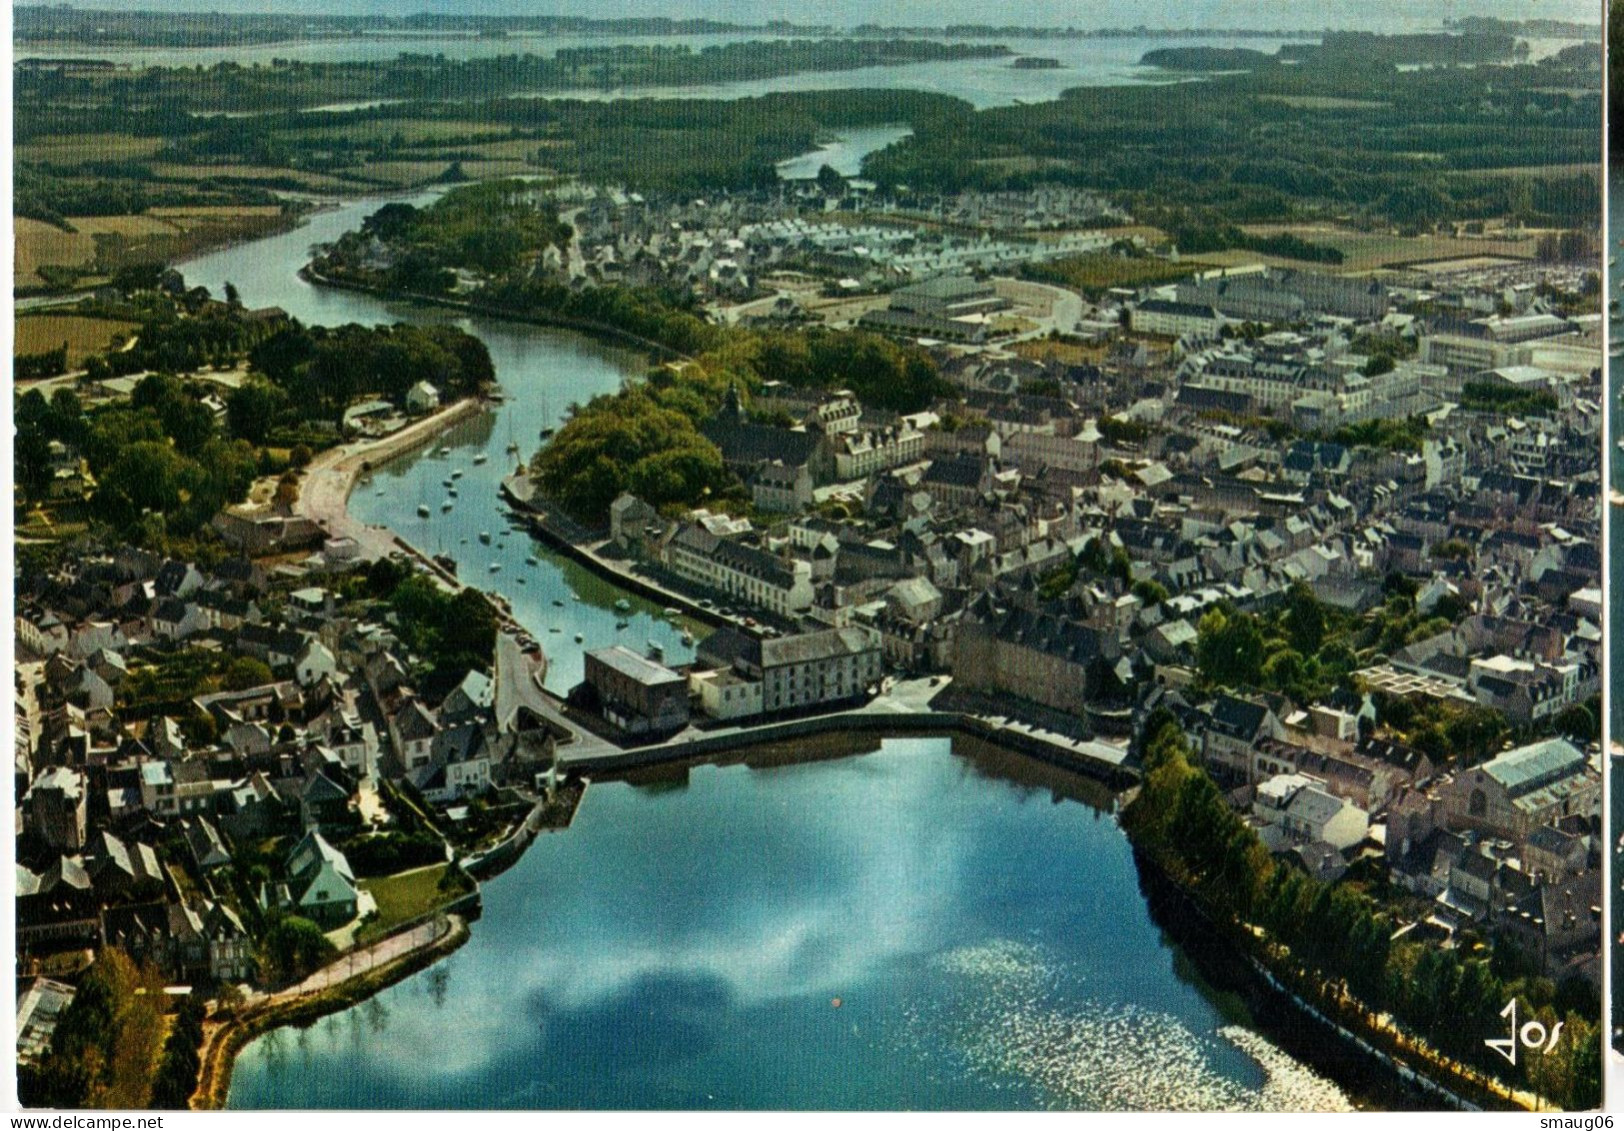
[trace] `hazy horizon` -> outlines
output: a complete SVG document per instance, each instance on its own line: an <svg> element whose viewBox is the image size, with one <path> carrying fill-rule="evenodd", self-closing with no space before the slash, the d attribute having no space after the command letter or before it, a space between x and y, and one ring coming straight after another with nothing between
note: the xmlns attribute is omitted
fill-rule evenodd
<svg viewBox="0 0 1624 1131"><path fill-rule="evenodd" d="M1377 31L1438 25L1445 19L1488 15L1506 19L1555 19L1600 25L1603 15L1598 4L1569 0L1373 0L1360 3L1306 3L1282 0L1150 0L1129 7L1117 2L1066 0L1028 0L1016 10L989 11L981 0L711 0L523 0L339 0L323 5L323 14L345 16L407 16L421 14L485 16L562 16L582 18L641 18L704 19L743 24L759 24L775 20L849 27L865 23L909 25L980 24L1035 27L1270 28L1366 27ZM309 13L309 4L291 0L105 0L59 5L84 10L299 15Z"/></svg>

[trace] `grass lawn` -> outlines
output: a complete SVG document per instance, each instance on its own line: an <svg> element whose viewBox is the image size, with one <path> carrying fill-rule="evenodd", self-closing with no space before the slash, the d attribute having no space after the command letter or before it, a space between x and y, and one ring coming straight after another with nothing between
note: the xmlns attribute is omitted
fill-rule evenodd
<svg viewBox="0 0 1624 1131"><path fill-rule="evenodd" d="M441 890L440 883L449 865L437 864L387 877L360 881L359 887L371 893L377 905L377 914L356 932L356 940L359 945L364 945L384 936L400 924L426 913L463 894L466 889L465 883L449 890Z"/></svg>

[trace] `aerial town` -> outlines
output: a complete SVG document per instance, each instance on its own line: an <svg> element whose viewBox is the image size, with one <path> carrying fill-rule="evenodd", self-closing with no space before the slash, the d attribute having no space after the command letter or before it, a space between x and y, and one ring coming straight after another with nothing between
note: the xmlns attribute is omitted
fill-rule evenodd
<svg viewBox="0 0 1624 1131"><path fill-rule="evenodd" d="M1602 297L1596 233L1475 220L1390 235L1414 255L1351 263L1302 242L1191 253L1108 194L1060 186L906 194L827 169L815 179L699 195L564 178L452 187L435 203L389 204L305 257L302 285L550 323L645 351L647 365L618 392L549 386L560 420L522 419L523 441L495 431L465 471L447 436L526 395L462 326L312 329L284 310L187 284L186 269L116 273L75 309L128 328L110 350L54 359L19 384L16 738L18 1026L24 1101L50 1106L219 1106L238 1050L267 1030L342 1009L431 964L480 930L482 887L544 837L566 831L592 782L763 745L852 732L971 735L1109 788L1150 866L1205 899L1201 867L1154 821L1201 804L1258 880L1255 906L1202 905L1272 929L1268 902L1287 890L1310 925L1349 906L1356 939L1380 934L1374 990L1302 941L1256 952L1293 991L1338 1024L1422 1032L1426 1070L1475 1103L1587 1095L1580 1054L1547 1077L1497 1077L1489 1055L1426 1029L1398 963L1478 972L1528 992L1542 1019L1599 1010L1602 942ZM520 604L524 575L494 556L509 544L596 583L613 636L576 632L568 597ZM389 466L413 457L444 462L444 500L409 497L392 527L355 518L356 499L386 497ZM89 986L124 1003L117 1053L86 1076L82 1019L57 1030ZM434 241L471 200L518 233L510 244ZM450 524L478 499L507 524L466 538ZM650 448L626 449L634 418Z"/></svg>

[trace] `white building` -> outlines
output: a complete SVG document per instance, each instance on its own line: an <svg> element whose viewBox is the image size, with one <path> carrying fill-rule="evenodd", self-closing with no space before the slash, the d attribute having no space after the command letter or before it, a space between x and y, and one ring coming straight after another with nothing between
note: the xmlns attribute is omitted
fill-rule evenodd
<svg viewBox="0 0 1624 1131"><path fill-rule="evenodd" d="M667 544L662 554L665 565L679 576L782 616L790 617L811 608L814 597L811 563L802 559L786 558L716 536L696 525L685 525Z"/></svg>

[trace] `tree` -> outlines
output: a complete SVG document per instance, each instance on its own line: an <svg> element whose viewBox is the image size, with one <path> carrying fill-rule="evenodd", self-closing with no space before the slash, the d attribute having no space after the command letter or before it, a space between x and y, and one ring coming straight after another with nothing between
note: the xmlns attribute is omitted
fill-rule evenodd
<svg viewBox="0 0 1624 1131"><path fill-rule="evenodd" d="M828 164L824 164L819 168L816 178L816 182L823 195L835 197L843 196L846 190L846 179L836 170Z"/></svg>
<svg viewBox="0 0 1624 1131"><path fill-rule="evenodd" d="M233 435L257 445L264 444L269 432L288 409L289 399L284 391L267 381L252 378L227 396L227 420Z"/></svg>
<svg viewBox="0 0 1624 1131"><path fill-rule="evenodd" d="M259 944L258 956L262 974L266 981L274 983L294 982L306 977L328 961L338 952L316 923L298 916L281 916L268 927Z"/></svg>
<svg viewBox="0 0 1624 1131"><path fill-rule="evenodd" d="M233 660L226 670L222 679L222 687L227 690L243 690L271 683L274 678L272 671L264 662L248 656L240 656Z"/></svg>
<svg viewBox="0 0 1624 1131"><path fill-rule="evenodd" d="M1203 677L1220 687L1255 686L1260 682L1265 649L1262 634L1255 617L1249 614L1214 609L1202 617L1198 625L1197 653L1199 669Z"/></svg>
<svg viewBox="0 0 1624 1131"><path fill-rule="evenodd" d="M1580 743L1588 743L1596 740L1598 736L1597 719L1584 704L1574 703L1563 709L1554 720L1554 729Z"/></svg>
<svg viewBox="0 0 1624 1131"><path fill-rule="evenodd" d="M1311 588L1302 582L1296 582L1288 589L1283 624L1293 648L1305 655L1311 655L1318 652L1324 641L1325 631L1325 616L1321 604Z"/></svg>

